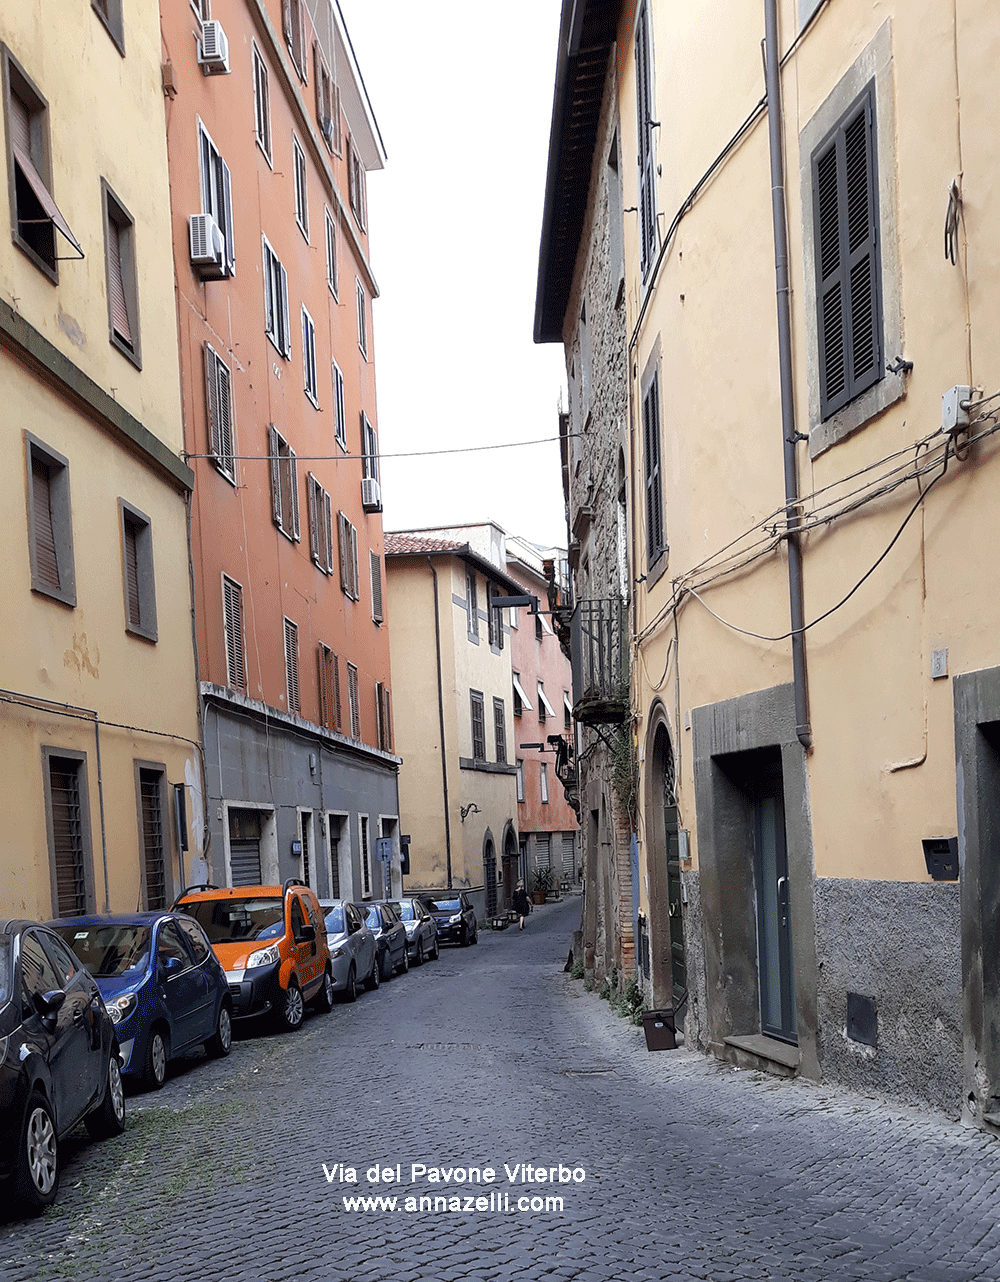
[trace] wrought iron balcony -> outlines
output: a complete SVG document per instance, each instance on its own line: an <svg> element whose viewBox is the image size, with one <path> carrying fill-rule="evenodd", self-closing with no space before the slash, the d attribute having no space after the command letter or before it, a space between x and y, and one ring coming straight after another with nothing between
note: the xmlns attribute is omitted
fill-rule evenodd
<svg viewBox="0 0 1000 1282"><path fill-rule="evenodd" d="M627 720L629 709L628 686L625 644L625 606L620 598L579 601L573 612L571 622L571 657L573 676L573 717L584 725L617 724Z"/></svg>

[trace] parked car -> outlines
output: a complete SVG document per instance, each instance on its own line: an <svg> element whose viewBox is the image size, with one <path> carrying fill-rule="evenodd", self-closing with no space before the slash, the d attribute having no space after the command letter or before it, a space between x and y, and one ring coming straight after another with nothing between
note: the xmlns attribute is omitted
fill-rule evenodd
<svg viewBox="0 0 1000 1282"><path fill-rule="evenodd" d="M463 891L424 892L419 897L435 920L439 941L457 943L463 946L477 943L477 924L475 911L467 894Z"/></svg>
<svg viewBox="0 0 1000 1282"><path fill-rule="evenodd" d="M15 1200L29 1213L36 1213L56 1199L59 1180L59 1146L63 1137L83 1119L91 1135L103 1137L121 1133L125 1126L125 1104L115 1030L96 983L61 939L39 924L23 921L0 921L0 1179L11 1178Z"/></svg>
<svg viewBox="0 0 1000 1282"><path fill-rule="evenodd" d="M115 1027L120 1047L122 1071L152 1089L160 1089L166 1078L168 1060L202 1044L211 1056L227 1056L232 1044L232 1003L226 976L201 927L193 919L177 913L147 912L57 919L49 923L94 978Z"/></svg>
<svg viewBox="0 0 1000 1282"><path fill-rule="evenodd" d="M224 888L208 885L187 888L173 905L201 924L216 955L225 970L236 1020L271 1013L281 1027L292 1031L301 1027L306 1002L314 1001L318 1009L328 1013L334 1002L333 974L322 911L314 892L298 879L288 879L283 886L264 885Z"/></svg>
<svg viewBox="0 0 1000 1282"><path fill-rule="evenodd" d="M357 904L341 900L321 900L331 960L334 990L342 993L347 1002L356 1001L359 982L372 989L378 987L380 979L379 956L375 936L364 920L364 911Z"/></svg>
<svg viewBox="0 0 1000 1282"><path fill-rule="evenodd" d="M407 938L407 944L411 962L419 966L427 958L437 958L439 954L437 927L433 917L424 904L418 898L401 898L403 899L386 901L403 923Z"/></svg>
<svg viewBox="0 0 1000 1282"><path fill-rule="evenodd" d="M397 970L404 972L409 969L409 955L405 928L389 904L376 902L367 906L366 924L375 936L378 954L381 978L388 981Z"/></svg>

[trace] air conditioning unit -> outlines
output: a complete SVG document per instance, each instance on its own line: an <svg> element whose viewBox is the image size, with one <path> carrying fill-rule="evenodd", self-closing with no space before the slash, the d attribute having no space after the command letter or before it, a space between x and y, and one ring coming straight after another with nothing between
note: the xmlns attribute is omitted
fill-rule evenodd
<svg viewBox="0 0 1000 1282"><path fill-rule="evenodd" d="M366 477L361 480L362 492L362 507L367 512L382 512L379 482L375 479Z"/></svg>
<svg viewBox="0 0 1000 1282"><path fill-rule="evenodd" d="M198 60L205 75L230 74L228 41L220 21L210 20L202 23L198 55Z"/></svg>
<svg viewBox="0 0 1000 1282"><path fill-rule="evenodd" d="M211 214L203 213L190 216L189 226L190 257L192 265L198 268L198 273L202 278L223 279L227 273L224 234Z"/></svg>

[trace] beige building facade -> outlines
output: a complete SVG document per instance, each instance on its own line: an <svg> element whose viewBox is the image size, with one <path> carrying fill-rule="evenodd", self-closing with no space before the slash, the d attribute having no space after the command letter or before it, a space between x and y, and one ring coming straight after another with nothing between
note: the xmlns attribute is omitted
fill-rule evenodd
<svg viewBox="0 0 1000 1282"><path fill-rule="evenodd" d="M187 546L187 505L193 477L181 458L182 440L158 14L153 8L86 5L65 21L43 23L31 8L8 6L0 17L3 150L10 232L0 247L0 372L5 397L0 502L12 521L0 583L5 609L0 746L5 768L2 830L3 910L10 915L42 918L78 912L168 906L203 844L204 805Z"/></svg>
<svg viewBox="0 0 1000 1282"><path fill-rule="evenodd" d="M983 92L1000 33L987 5L977 3L737 3L722 30L707 5L684 10L644 1L620 5L609 31L586 7L575 64L571 38L562 101L579 92L584 54L611 70L620 118L630 557L631 736L638 781L637 894L650 931L649 999L674 1006L690 1043L733 1061L928 1101L990 1128L1000 1120L1000 1045L997 1041L996 876L998 664L987 546L994 522L996 367L996 137ZM593 243L550 222L539 293L540 336L579 342L578 294ZM605 157L590 150L585 224ZM566 157L550 151L550 199Z"/></svg>

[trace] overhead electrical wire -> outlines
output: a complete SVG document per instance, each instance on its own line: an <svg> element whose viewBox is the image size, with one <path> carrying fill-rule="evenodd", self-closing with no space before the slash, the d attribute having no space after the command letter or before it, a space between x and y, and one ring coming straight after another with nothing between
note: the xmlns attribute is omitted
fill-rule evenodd
<svg viewBox="0 0 1000 1282"><path fill-rule="evenodd" d="M493 443L485 445L458 447L433 450L386 453L378 453L374 457L378 462L385 459L417 458L518 448L559 442L564 438L558 436L522 441ZM350 461L363 462L370 460L372 456L362 452L357 454L343 453L315 455L295 454L298 461L318 461L339 462ZM265 454L261 455L231 455L232 461L260 461L265 462L288 461L282 456ZM184 451L181 456L186 460L214 460L217 456L211 453L193 453ZM568 433L567 437L578 436L580 433Z"/></svg>

